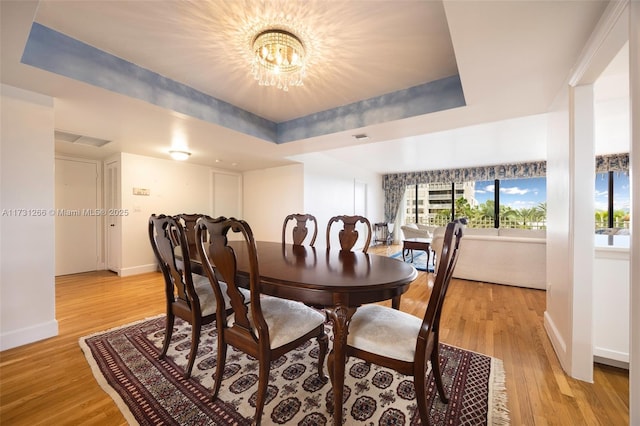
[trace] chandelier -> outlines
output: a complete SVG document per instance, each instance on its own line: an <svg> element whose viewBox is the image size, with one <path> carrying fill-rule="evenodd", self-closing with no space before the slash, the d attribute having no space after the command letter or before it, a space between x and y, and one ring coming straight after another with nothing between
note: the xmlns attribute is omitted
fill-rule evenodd
<svg viewBox="0 0 640 426"><path fill-rule="evenodd" d="M261 86L274 86L287 92L291 86L302 86L305 73L305 64L304 60L305 52L303 45L299 38L290 32L279 29L268 29L258 34L253 41L252 46L253 61L252 66L252 74Z"/></svg>

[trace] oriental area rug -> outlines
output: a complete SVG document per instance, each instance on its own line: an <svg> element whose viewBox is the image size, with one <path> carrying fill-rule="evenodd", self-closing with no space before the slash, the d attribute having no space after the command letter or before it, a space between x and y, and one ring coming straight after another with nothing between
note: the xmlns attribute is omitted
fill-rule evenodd
<svg viewBox="0 0 640 426"><path fill-rule="evenodd" d="M218 399L211 402L210 395L216 363L216 334L215 323L203 327L198 354L190 380L182 377L190 344L190 325L178 318L168 355L163 361L158 358L164 335L165 317L164 315L81 338L80 344L99 384L114 400L128 422L133 425L250 425L255 411L255 394L257 387L257 361L229 346L224 377ZM433 378L429 380L431 412L430 421L432 425L509 425L502 361L441 343L443 381L450 398L449 404L443 404L437 395ZM263 425L332 425L332 393L330 384L319 379L317 372L318 344L314 338L297 349L272 362L268 394L263 416ZM346 365L344 419L344 425L420 425L411 378L351 357ZM331 326L326 327L331 339Z"/></svg>

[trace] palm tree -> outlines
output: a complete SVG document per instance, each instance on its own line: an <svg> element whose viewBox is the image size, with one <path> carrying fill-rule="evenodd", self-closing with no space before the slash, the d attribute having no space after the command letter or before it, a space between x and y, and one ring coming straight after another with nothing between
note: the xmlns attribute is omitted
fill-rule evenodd
<svg viewBox="0 0 640 426"><path fill-rule="evenodd" d="M535 227L539 229L541 229L545 227L546 221L546 201L545 203L541 203L537 205L534 209L533 222L535 222ZM533 224L532 222L532 226L533 228Z"/></svg>
<svg viewBox="0 0 640 426"><path fill-rule="evenodd" d="M485 219L489 219L494 220L495 216L495 202L492 200L488 200L478 206L478 210L480 218Z"/></svg>
<svg viewBox="0 0 640 426"><path fill-rule="evenodd" d="M513 224L513 222L517 222L519 215L518 211L509 206L505 205L500 205L500 218L501 222L505 222L511 224Z"/></svg>
<svg viewBox="0 0 640 426"><path fill-rule="evenodd" d="M624 226L624 219L627 215L628 213L623 210L615 210L614 213L614 227L619 228L623 228Z"/></svg>
<svg viewBox="0 0 640 426"><path fill-rule="evenodd" d="M529 222L530 224L534 219L537 213L536 209L534 208L523 208L517 211L517 212L520 219L522 219L522 224L523 228L530 228Z"/></svg>
<svg viewBox="0 0 640 426"><path fill-rule="evenodd" d="M608 212L603 210L596 210L595 213L595 219L596 227L598 228L602 227L606 227Z"/></svg>
<svg viewBox="0 0 640 426"><path fill-rule="evenodd" d="M461 217L469 217L471 214L472 208L467 199L463 197L460 197L455 200L455 208L456 216Z"/></svg>

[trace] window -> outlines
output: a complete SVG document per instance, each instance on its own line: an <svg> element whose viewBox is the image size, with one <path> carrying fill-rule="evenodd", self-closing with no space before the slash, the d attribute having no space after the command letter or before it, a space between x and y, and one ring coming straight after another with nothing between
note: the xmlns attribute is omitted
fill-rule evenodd
<svg viewBox="0 0 640 426"><path fill-rule="evenodd" d="M476 197L494 202L487 205L479 206L479 210L486 216L497 204L499 209L499 226L506 228L540 229L545 227L546 223L546 177L536 177L534 178L504 179L498 181L499 193L495 191L496 182L476 182Z"/></svg>
<svg viewBox="0 0 640 426"><path fill-rule="evenodd" d="M595 192L595 227L596 233L625 233L620 230L629 230L630 212L630 193L629 176L624 172L610 172L596 173Z"/></svg>
<svg viewBox="0 0 640 426"><path fill-rule="evenodd" d="M467 217L469 227L503 227L536 229L546 227L546 177L511 179L492 181L474 181L452 184L433 183L408 186L405 191L406 207L406 222L436 225L443 225L452 219L452 209L454 217ZM496 219L495 206L498 206L499 213Z"/></svg>

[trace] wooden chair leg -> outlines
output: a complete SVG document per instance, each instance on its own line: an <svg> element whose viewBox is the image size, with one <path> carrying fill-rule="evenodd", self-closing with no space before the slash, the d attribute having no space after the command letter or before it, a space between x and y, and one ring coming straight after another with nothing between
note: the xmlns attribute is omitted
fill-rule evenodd
<svg viewBox="0 0 640 426"><path fill-rule="evenodd" d="M448 403L449 400L444 389L440 367L440 360L438 346L439 348L437 341L432 350L430 360L431 360L433 375L434 376L437 388L440 398L443 403Z"/></svg>
<svg viewBox="0 0 640 426"><path fill-rule="evenodd" d="M261 425L261 420L265 403L268 385L270 366L270 357L264 360L260 360L259 371L259 377L257 394L256 401L256 411L252 425Z"/></svg>
<svg viewBox="0 0 640 426"><path fill-rule="evenodd" d="M332 385L333 387L333 379L334 379L333 375L334 371L334 354L333 350L331 350L328 355L327 359L327 363L329 378Z"/></svg>
<svg viewBox="0 0 640 426"><path fill-rule="evenodd" d="M166 317L166 321L165 334L162 350L159 356L160 360L166 356L171 339L174 325L175 317L172 313L168 313Z"/></svg>
<svg viewBox="0 0 640 426"><path fill-rule="evenodd" d="M319 346L318 367L318 373L319 377L323 380L327 380L327 376L324 373L324 368L323 370L324 362L328 349L328 336L326 333L317 338Z"/></svg>
<svg viewBox="0 0 640 426"><path fill-rule="evenodd" d="M427 404L426 385L426 379L427 375L424 373L420 374L414 374L414 383L417 405L418 403L418 409L421 421L423 425L428 426L429 424L429 408Z"/></svg>
<svg viewBox="0 0 640 426"><path fill-rule="evenodd" d="M194 363L197 355L197 351L199 344L201 328L200 324L192 324L192 333L191 344L187 367L184 373L183 378L188 379L191 375Z"/></svg>
<svg viewBox="0 0 640 426"><path fill-rule="evenodd" d="M220 389L226 363L227 346L222 340L219 333L218 338L218 349L217 358L216 369L213 386L211 399L212 401L216 399Z"/></svg>

